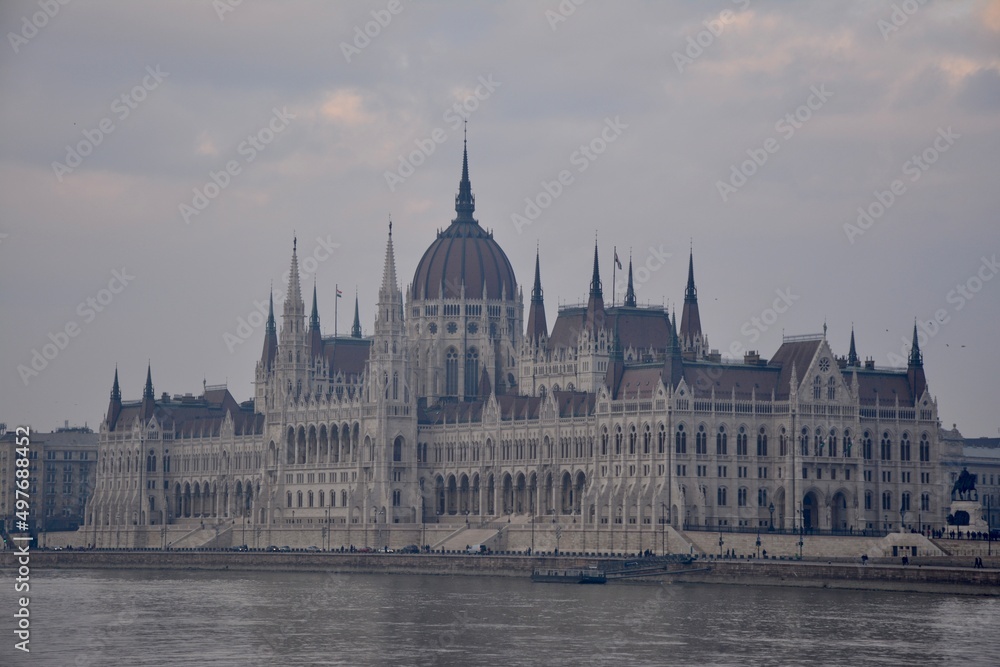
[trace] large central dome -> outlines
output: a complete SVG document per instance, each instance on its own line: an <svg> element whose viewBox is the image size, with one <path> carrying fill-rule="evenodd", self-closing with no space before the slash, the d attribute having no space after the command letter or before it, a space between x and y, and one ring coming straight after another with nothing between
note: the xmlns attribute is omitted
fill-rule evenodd
<svg viewBox="0 0 1000 667"><path fill-rule="evenodd" d="M516 281L510 262L491 234L482 228L473 216L475 205L468 174L467 150L463 150L462 176L456 202L456 217L447 229L441 232L424 254L417 266L413 282L413 299L437 299L442 294L445 299L461 299L463 286L467 299L481 299L485 290L485 299L516 301Z"/></svg>

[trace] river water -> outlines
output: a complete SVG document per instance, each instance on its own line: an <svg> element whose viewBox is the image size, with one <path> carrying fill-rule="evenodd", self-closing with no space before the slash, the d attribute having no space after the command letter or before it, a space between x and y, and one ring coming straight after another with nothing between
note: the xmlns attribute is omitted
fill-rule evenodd
<svg viewBox="0 0 1000 667"><path fill-rule="evenodd" d="M512 578L296 573L64 570L31 572L31 655L13 649L11 614L3 612L0 665L90 666L255 665L815 665L1000 664L1000 599L942 595L685 584L621 584L598 586L539 584Z"/></svg>

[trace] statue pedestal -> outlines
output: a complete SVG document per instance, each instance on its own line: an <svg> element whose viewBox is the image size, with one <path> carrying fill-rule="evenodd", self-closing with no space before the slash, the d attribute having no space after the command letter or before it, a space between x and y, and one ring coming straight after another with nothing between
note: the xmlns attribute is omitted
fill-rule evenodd
<svg viewBox="0 0 1000 667"><path fill-rule="evenodd" d="M969 525L965 526L947 526L946 531L956 530L961 530L963 534L969 532L987 532L988 528L987 523L984 519L984 512L982 504L978 501L955 500L951 502L950 514L954 515L961 511L968 513L969 517Z"/></svg>

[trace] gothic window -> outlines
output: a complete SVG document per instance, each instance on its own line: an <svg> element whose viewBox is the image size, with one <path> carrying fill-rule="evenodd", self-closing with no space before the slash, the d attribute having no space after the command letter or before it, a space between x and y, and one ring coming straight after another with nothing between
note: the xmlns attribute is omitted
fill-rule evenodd
<svg viewBox="0 0 1000 667"><path fill-rule="evenodd" d="M726 431L726 426L719 426L719 432L715 434L715 453L720 456L724 456L727 454L729 435Z"/></svg>
<svg viewBox="0 0 1000 667"><path fill-rule="evenodd" d="M905 492L901 494L901 500L900 509L904 512L910 511L910 492Z"/></svg>
<svg viewBox="0 0 1000 667"><path fill-rule="evenodd" d="M862 442L863 453L863 458L870 460L873 458L873 441L870 432L864 431Z"/></svg>
<svg viewBox="0 0 1000 667"><path fill-rule="evenodd" d="M479 358L478 349L471 347L467 350L465 364L465 397L472 398L477 395L479 376Z"/></svg>
<svg viewBox="0 0 1000 667"><path fill-rule="evenodd" d="M727 491L726 487L719 487L717 491L717 504L720 506L727 506Z"/></svg>
<svg viewBox="0 0 1000 667"><path fill-rule="evenodd" d="M707 454L707 434L703 424L698 427L696 435L696 454Z"/></svg>
<svg viewBox="0 0 1000 667"><path fill-rule="evenodd" d="M393 462L402 462L402 452L403 440L402 436L398 436L394 441L393 450Z"/></svg>
<svg viewBox="0 0 1000 667"><path fill-rule="evenodd" d="M787 455L787 443L786 432L784 427L782 427L779 436L779 455L783 457Z"/></svg>
<svg viewBox="0 0 1000 667"><path fill-rule="evenodd" d="M647 423L644 428L643 437L643 453L646 455L650 454L651 435L651 431L649 426Z"/></svg>
<svg viewBox="0 0 1000 667"><path fill-rule="evenodd" d="M446 355L445 368L445 396L457 396L458 392L458 355L455 348L448 348Z"/></svg>
<svg viewBox="0 0 1000 667"><path fill-rule="evenodd" d="M865 510L872 510L873 495L871 491L865 491L864 498L864 502Z"/></svg>
<svg viewBox="0 0 1000 667"><path fill-rule="evenodd" d="M920 507L921 511L930 511L930 494L924 491L921 495Z"/></svg>
<svg viewBox="0 0 1000 667"><path fill-rule="evenodd" d="M737 450L736 452L737 456L748 456L748 445L747 447L748 438L745 427L740 425L737 436Z"/></svg>
<svg viewBox="0 0 1000 667"><path fill-rule="evenodd" d="M325 503L325 492L321 490L320 490L318 494L318 505L319 507L323 507Z"/></svg>
<svg viewBox="0 0 1000 667"><path fill-rule="evenodd" d="M902 436L900 444L900 461L911 461L911 446L909 436L906 432Z"/></svg>
<svg viewBox="0 0 1000 667"><path fill-rule="evenodd" d="M287 492L286 505L288 508L292 507L292 493L290 490L289 492Z"/></svg>
<svg viewBox="0 0 1000 667"><path fill-rule="evenodd" d="M828 380L827 385L827 398L830 400L835 400L836 396L836 382L835 378L831 376Z"/></svg>
<svg viewBox="0 0 1000 667"><path fill-rule="evenodd" d="M762 456L766 457L768 453L767 450L767 437L766 430L764 427L760 427L757 439L757 456Z"/></svg>
<svg viewBox="0 0 1000 667"><path fill-rule="evenodd" d="M800 439L800 443L801 455L804 456L808 455L808 446L809 442L808 427L803 427L801 431Z"/></svg>
<svg viewBox="0 0 1000 667"><path fill-rule="evenodd" d="M819 376L815 376L813 383L813 399L818 401L821 397L821 379Z"/></svg>
<svg viewBox="0 0 1000 667"><path fill-rule="evenodd" d="M457 324L454 322L448 322L446 326L447 333L451 334L455 334L457 331Z"/></svg>
<svg viewBox="0 0 1000 667"><path fill-rule="evenodd" d="M887 491L882 493L882 510L892 510L891 496L890 492Z"/></svg>
<svg viewBox="0 0 1000 667"><path fill-rule="evenodd" d="M930 445L927 433L922 433L919 444L919 460L922 462L930 462Z"/></svg>
<svg viewBox="0 0 1000 667"><path fill-rule="evenodd" d="M679 424L675 436L675 453L680 454L686 454L686 433L684 429L684 424Z"/></svg>
<svg viewBox="0 0 1000 667"><path fill-rule="evenodd" d="M399 377L398 372L394 372L392 382L392 400L398 400L398 391Z"/></svg>
<svg viewBox="0 0 1000 667"><path fill-rule="evenodd" d="M747 504L747 489L742 487L738 489L738 507L745 507Z"/></svg>
<svg viewBox="0 0 1000 667"><path fill-rule="evenodd" d="M629 454L633 456L636 452L637 432L635 426L631 425L629 433Z"/></svg>
<svg viewBox="0 0 1000 667"><path fill-rule="evenodd" d="M891 440L888 432L884 432L880 444L880 448L881 460L886 461L891 461Z"/></svg>
<svg viewBox="0 0 1000 667"><path fill-rule="evenodd" d="M313 507L314 505L314 495L313 491L309 491L308 494L308 507Z"/></svg>
<svg viewBox="0 0 1000 667"><path fill-rule="evenodd" d="M606 456L608 452L608 444L609 436L607 428L603 426L601 434L601 448L600 450L601 456Z"/></svg>
<svg viewBox="0 0 1000 667"><path fill-rule="evenodd" d="M759 488L758 493L758 507L767 507L768 503L768 493L766 488Z"/></svg>
<svg viewBox="0 0 1000 667"><path fill-rule="evenodd" d="M658 432L658 454L664 454L666 435L665 430L665 426L662 424L660 424Z"/></svg>
<svg viewBox="0 0 1000 667"><path fill-rule="evenodd" d="M831 429L829 433L828 450L828 456L833 457L837 456L837 438L835 429Z"/></svg>
<svg viewBox="0 0 1000 667"><path fill-rule="evenodd" d="M622 430L620 426L616 426L615 431L615 455L617 456L621 455L623 435Z"/></svg>
<svg viewBox="0 0 1000 667"><path fill-rule="evenodd" d="M303 494L300 490L298 493L297 491L297 507L301 508L302 506L303 508Z"/></svg>

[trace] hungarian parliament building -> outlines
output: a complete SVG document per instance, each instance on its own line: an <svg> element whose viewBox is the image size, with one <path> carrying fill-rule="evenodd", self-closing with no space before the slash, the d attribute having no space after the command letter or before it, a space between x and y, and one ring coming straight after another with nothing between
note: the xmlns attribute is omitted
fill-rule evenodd
<svg viewBox="0 0 1000 667"><path fill-rule="evenodd" d="M680 317L662 306L637 306L629 261L627 290L622 305L606 305L595 246L587 304L560 308L550 327L543 298L542 265L537 254L525 322L524 295L505 252L476 219L466 151L453 219L423 253L408 284L399 284L390 223L372 336L362 336L357 300L351 335L322 336L314 285L311 312L306 313L295 244L279 328L271 301L252 399L241 402L224 387L206 386L202 396L155 394L149 368L141 400L123 401L117 370L100 436L97 484L86 511L86 541L109 547L112 533L134 546L155 545L161 532L224 524L288 529L304 522L342 525L519 522L558 522L601 531L663 524L678 529L760 529L849 532L942 528L949 502L936 400L929 393L915 329L906 369L885 369L858 357L853 330L847 355L838 356L824 334L785 337L770 359L749 351L739 360L723 359L702 331L692 255Z"/></svg>

